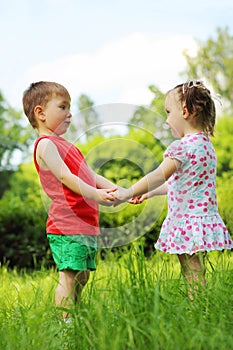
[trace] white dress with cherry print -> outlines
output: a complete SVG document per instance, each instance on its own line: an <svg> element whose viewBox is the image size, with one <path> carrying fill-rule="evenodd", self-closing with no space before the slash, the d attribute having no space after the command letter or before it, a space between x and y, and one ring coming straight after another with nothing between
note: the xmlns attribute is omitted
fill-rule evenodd
<svg viewBox="0 0 233 350"><path fill-rule="evenodd" d="M216 155L212 144L209 138L202 132L198 133L190 134L185 135L182 139L174 141L166 150L164 156L177 159L181 162L180 168L172 175L168 181L168 214L162 226L159 238L155 245L156 249L173 254L192 254L198 251L208 251L228 249L233 249L233 242L229 234L225 225L218 212L216 196Z"/></svg>

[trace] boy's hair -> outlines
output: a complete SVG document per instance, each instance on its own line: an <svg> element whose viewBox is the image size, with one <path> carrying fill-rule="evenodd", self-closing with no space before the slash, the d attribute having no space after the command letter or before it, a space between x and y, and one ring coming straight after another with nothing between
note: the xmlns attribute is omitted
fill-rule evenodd
<svg viewBox="0 0 233 350"><path fill-rule="evenodd" d="M65 87L55 82L40 81L31 84L28 89L24 91L23 96L23 106L24 112L33 128L37 128L37 124L35 118L34 109L37 105L41 105L42 107L46 107L47 103L54 97L59 96L63 96L67 97L71 100L69 93Z"/></svg>
<svg viewBox="0 0 233 350"><path fill-rule="evenodd" d="M173 89L178 93L179 99L181 103L185 103L188 111L192 115L194 115L196 119L198 124L202 126L203 131L213 136L214 134L214 129L216 118L216 111L215 104L211 96L211 92L206 88L202 81L198 80L191 80L189 81L178 85Z"/></svg>

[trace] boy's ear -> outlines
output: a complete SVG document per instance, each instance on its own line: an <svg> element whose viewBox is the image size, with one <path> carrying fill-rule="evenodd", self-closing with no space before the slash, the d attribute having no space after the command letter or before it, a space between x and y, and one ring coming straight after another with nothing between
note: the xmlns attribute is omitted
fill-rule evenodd
<svg viewBox="0 0 233 350"><path fill-rule="evenodd" d="M34 111L35 117L41 120L42 121L46 120L45 119L45 115L43 109L43 107L39 105L37 105L36 107L35 105Z"/></svg>

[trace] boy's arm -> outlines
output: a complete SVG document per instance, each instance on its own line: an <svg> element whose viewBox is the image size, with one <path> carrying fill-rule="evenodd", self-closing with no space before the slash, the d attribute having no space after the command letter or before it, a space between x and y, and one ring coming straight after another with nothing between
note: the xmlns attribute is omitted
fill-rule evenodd
<svg viewBox="0 0 233 350"><path fill-rule="evenodd" d="M90 168L89 168L93 175L93 176L95 179L96 184L97 188L101 188L104 189L102 188L108 189L113 188L117 188L117 186L109 180L102 176L96 173Z"/></svg>
<svg viewBox="0 0 233 350"><path fill-rule="evenodd" d="M47 139L42 139L38 144L36 154L37 162L41 168L50 170L58 180L74 192L79 194L89 199L91 199L101 204L105 204L110 202L108 201L114 201L114 195L109 193L115 190L116 186L112 186L111 189L97 189L89 185L77 176L71 173L70 169L67 166L62 159L55 145L51 140Z"/></svg>

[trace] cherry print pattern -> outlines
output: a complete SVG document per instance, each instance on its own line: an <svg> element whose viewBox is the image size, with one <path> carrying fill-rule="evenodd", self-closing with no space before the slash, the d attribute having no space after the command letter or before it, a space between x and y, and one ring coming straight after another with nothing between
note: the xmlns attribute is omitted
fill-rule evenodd
<svg viewBox="0 0 233 350"><path fill-rule="evenodd" d="M156 249L173 254L192 254L198 251L208 251L229 249L233 249L233 242L221 217L218 212L216 193L216 157L214 149L209 137L202 132L198 133L185 135L181 140L174 141L167 149L163 157L177 158L181 163L180 168L172 175L168 181L168 213L161 229L160 235L155 245Z"/></svg>

